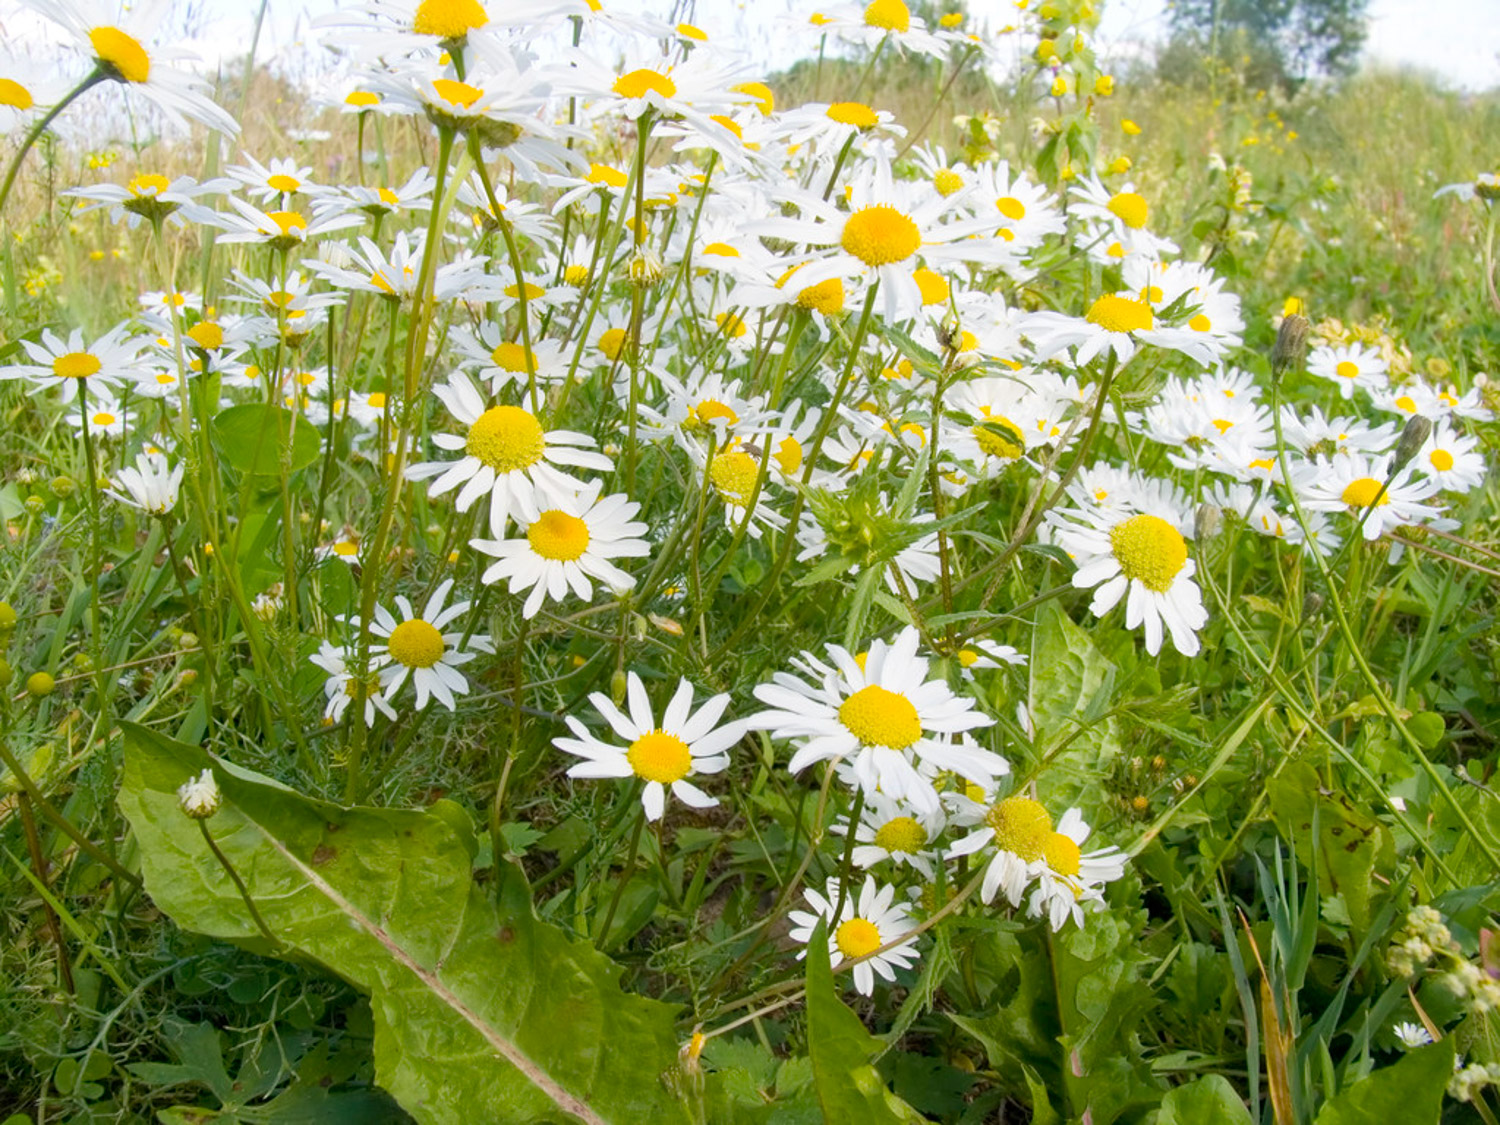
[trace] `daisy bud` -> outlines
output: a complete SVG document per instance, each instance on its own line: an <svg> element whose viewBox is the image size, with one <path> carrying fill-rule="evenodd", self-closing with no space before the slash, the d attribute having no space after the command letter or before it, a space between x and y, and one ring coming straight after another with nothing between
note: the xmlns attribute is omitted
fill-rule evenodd
<svg viewBox="0 0 1500 1125"><path fill-rule="evenodd" d="M218 811L221 804L221 794L211 769L205 769L201 774L185 782L177 791L180 807L184 814L193 819L205 820L211 817Z"/></svg>
<svg viewBox="0 0 1500 1125"><path fill-rule="evenodd" d="M1395 472L1406 466L1419 452L1432 433L1433 425L1430 419L1420 414L1414 414L1407 422L1397 444L1392 471Z"/></svg>
<svg viewBox="0 0 1500 1125"><path fill-rule="evenodd" d="M1201 543L1211 538L1218 533L1222 520L1222 510L1212 504L1206 502L1199 505L1195 513L1194 532L1194 540Z"/></svg>
<svg viewBox="0 0 1500 1125"><path fill-rule="evenodd" d="M617 707L625 702L628 685L627 675L623 669L617 668L611 677L610 692L611 699Z"/></svg>
<svg viewBox="0 0 1500 1125"><path fill-rule="evenodd" d="M643 288L654 285L661 280L664 270L662 260L655 250L650 248L637 248L627 265L627 275L632 283Z"/></svg>
<svg viewBox="0 0 1500 1125"><path fill-rule="evenodd" d="M1289 369L1301 365L1306 352L1309 321L1299 313L1286 316L1281 325L1271 353L1271 363L1273 378L1279 381Z"/></svg>
<svg viewBox="0 0 1500 1125"><path fill-rule="evenodd" d="M1304 620L1311 620L1320 614L1324 605L1324 597L1316 591L1310 591L1304 598L1302 613Z"/></svg>
<svg viewBox="0 0 1500 1125"><path fill-rule="evenodd" d="M44 671L38 671L30 675L26 681L26 689L29 695L40 698L51 694L55 689L55 679L51 674Z"/></svg>

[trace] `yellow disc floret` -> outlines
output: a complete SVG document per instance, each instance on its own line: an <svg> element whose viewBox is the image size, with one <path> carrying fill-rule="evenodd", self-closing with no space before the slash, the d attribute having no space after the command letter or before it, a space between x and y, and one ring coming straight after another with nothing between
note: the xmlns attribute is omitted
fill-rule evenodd
<svg viewBox="0 0 1500 1125"><path fill-rule="evenodd" d="M1024 434L1018 425L1004 416L987 414L983 422L973 427L972 432L978 447L988 455L1012 461L1022 456L1026 448Z"/></svg>
<svg viewBox="0 0 1500 1125"><path fill-rule="evenodd" d="M90 30L89 39L101 68L108 76L117 80L133 83L144 83L148 81L151 68L150 57L140 42L119 28L108 26L102 26Z"/></svg>
<svg viewBox="0 0 1500 1125"><path fill-rule="evenodd" d="M1381 482L1369 477L1365 477L1354 480L1346 486L1341 495L1342 501L1352 509L1360 509L1370 507L1371 505L1384 506L1389 503L1389 495L1382 492L1383 486Z"/></svg>
<svg viewBox="0 0 1500 1125"><path fill-rule="evenodd" d="M947 167L937 170L933 177L933 185L940 195L947 197L952 195L964 188L964 181L962 175Z"/></svg>
<svg viewBox="0 0 1500 1125"><path fill-rule="evenodd" d="M444 78L439 78L432 81L433 89L440 98L447 103L467 109L474 105L483 94L482 89L460 81Z"/></svg>
<svg viewBox="0 0 1500 1125"><path fill-rule="evenodd" d="M996 207L1002 216L1013 221L1018 221L1024 218L1026 214L1026 207L1022 201L1012 196L1008 196L996 200Z"/></svg>
<svg viewBox="0 0 1500 1125"><path fill-rule="evenodd" d="M1126 333L1152 329L1154 325L1154 313L1148 302L1106 294L1095 301L1086 314L1087 321L1109 331Z"/></svg>
<svg viewBox="0 0 1500 1125"><path fill-rule="evenodd" d="M985 824L995 832L994 842L998 849L1010 852L1029 863L1041 858L1052 831L1052 822L1049 814L1039 802L1025 797L1011 797L1000 800L985 812Z"/></svg>
<svg viewBox="0 0 1500 1125"><path fill-rule="evenodd" d="M942 275L924 267L914 271L913 278L918 288L924 306L943 303L948 300L951 290L950 284Z"/></svg>
<svg viewBox="0 0 1500 1125"><path fill-rule="evenodd" d="M1079 874L1081 866L1081 851L1078 844L1071 838L1061 833L1054 832L1048 838L1043 848L1043 857L1052 871L1059 875L1070 877L1075 877Z"/></svg>
<svg viewBox="0 0 1500 1125"><path fill-rule="evenodd" d="M626 753L626 758L637 777L663 784L671 784L687 776L691 767L691 754L688 745L675 735L655 729L632 742Z"/></svg>
<svg viewBox="0 0 1500 1125"><path fill-rule="evenodd" d="M752 456L740 450L732 450L715 455L709 469L710 479L722 497L726 500L743 507L749 505L761 467Z"/></svg>
<svg viewBox="0 0 1500 1125"><path fill-rule="evenodd" d="M590 542L590 531L585 520L556 509L541 512L538 519L529 526L527 533L528 542L535 553L550 560L567 562L576 560L586 552Z"/></svg>
<svg viewBox="0 0 1500 1125"><path fill-rule="evenodd" d="M624 329L618 328L610 328L601 334L597 342L597 346L606 357L612 361L619 359L623 351L626 340L626 333Z"/></svg>
<svg viewBox="0 0 1500 1125"><path fill-rule="evenodd" d="M835 944L843 956L852 960L866 956L878 948L882 943L878 927L866 919L856 917L842 923L835 932Z"/></svg>
<svg viewBox="0 0 1500 1125"><path fill-rule="evenodd" d="M846 295L842 279L832 278L822 282L802 289L798 294L797 303L800 307L833 316L843 311Z"/></svg>
<svg viewBox="0 0 1500 1125"><path fill-rule="evenodd" d="M835 122L853 126L862 130L873 129L879 122L878 113L872 108L859 102L837 102L831 104L825 112L826 117Z"/></svg>
<svg viewBox="0 0 1500 1125"><path fill-rule="evenodd" d="M441 659L446 647L441 634L432 624L420 619L413 619L401 623L392 630L387 643L388 652L392 659L407 667L426 668L433 666Z"/></svg>
<svg viewBox="0 0 1500 1125"><path fill-rule="evenodd" d="M101 361L95 356L86 352L69 352L53 360L53 373L60 378L86 378L98 373L102 367Z"/></svg>
<svg viewBox="0 0 1500 1125"><path fill-rule="evenodd" d="M892 853L915 853L927 843L928 836L926 831L915 818L908 816L900 816L888 821L878 829L874 836L874 845Z"/></svg>
<svg viewBox="0 0 1500 1125"><path fill-rule="evenodd" d="M1149 209L1147 202L1140 194L1133 192L1124 192L1114 195L1108 202L1107 209L1116 216L1130 229L1142 229L1148 221Z"/></svg>
<svg viewBox="0 0 1500 1125"><path fill-rule="evenodd" d="M851 695L839 708L838 716L843 725L863 744L901 750L913 745L921 738L922 731L920 718L915 707L907 697L877 685L868 685Z"/></svg>
<svg viewBox="0 0 1500 1125"><path fill-rule="evenodd" d="M486 410L470 428L466 443L466 451L499 474L527 468L542 459L546 445L544 431L535 417L524 409L515 406L501 405Z"/></svg>
<svg viewBox="0 0 1500 1125"><path fill-rule="evenodd" d="M1167 591L1188 560L1185 539L1170 523L1159 517L1141 513L1111 527L1109 537L1112 551L1126 579L1140 582L1150 590L1160 593Z"/></svg>
<svg viewBox="0 0 1500 1125"><path fill-rule="evenodd" d="M904 33L910 30L911 17L907 5L901 0L874 0L865 9L864 17L866 25L900 33Z"/></svg>
<svg viewBox="0 0 1500 1125"><path fill-rule="evenodd" d="M34 100L29 90L18 82L8 78L0 78L0 105L7 106L23 112L32 108L34 104Z"/></svg>
<svg viewBox="0 0 1500 1125"><path fill-rule="evenodd" d="M431 35L444 40L462 40L469 31L484 27L489 22L486 10L477 0L421 0L414 17L413 30L420 34Z"/></svg>
<svg viewBox="0 0 1500 1125"><path fill-rule="evenodd" d="M492 360L496 366L506 371L517 373L537 370L534 356L530 354L524 346L513 342L501 342L491 353Z"/></svg>
<svg viewBox="0 0 1500 1125"><path fill-rule="evenodd" d="M876 267L905 260L913 256L921 245L921 237L919 229L914 221L894 207L883 203L858 209L845 222L840 242L843 249L867 265Z"/></svg>
<svg viewBox="0 0 1500 1125"><path fill-rule="evenodd" d="M1455 460L1449 451L1441 449L1435 449L1429 455L1429 461L1433 468L1440 472L1446 472L1454 468Z"/></svg>
<svg viewBox="0 0 1500 1125"><path fill-rule="evenodd" d="M677 88L674 82L666 75L652 69L638 69L621 76L613 85L613 92L628 99L643 98L649 92L654 92L664 99L676 96Z"/></svg>

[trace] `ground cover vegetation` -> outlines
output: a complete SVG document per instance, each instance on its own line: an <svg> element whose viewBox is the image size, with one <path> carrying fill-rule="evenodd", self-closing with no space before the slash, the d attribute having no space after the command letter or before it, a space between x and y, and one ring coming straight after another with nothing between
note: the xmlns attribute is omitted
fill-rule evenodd
<svg viewBox="0 0 1500 1125"><path fill-rule="evenodd" d="M1495 413L1497 103L1393 74L1264 86L1248 55L1109 72L1094 54L1097 7L1074 0L1007 8L1007 26L892 0L808 10L796 64L757 72L703 9L654 20L591 3L368 0L311 29L341 59L333 86L245 66L215 90L179 62L166 6L45 2L69 44L4 59L3 287L0 800L0 1113L20 1122L1074 1122L1495 1122L1500 1099L1496 642ZM129 127L85 143L65 125L113 104Z"/></svg>

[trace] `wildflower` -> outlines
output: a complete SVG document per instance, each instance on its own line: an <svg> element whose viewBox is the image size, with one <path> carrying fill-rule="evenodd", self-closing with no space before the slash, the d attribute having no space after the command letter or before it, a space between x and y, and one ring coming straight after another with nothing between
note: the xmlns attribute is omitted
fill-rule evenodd
<svg viewBox="0 0 1500 1125"><path fill-rule="evenodd" d="M1328 512L1344 511L1360 521L1363 538L1373 541L1394 527L1421 522L1437 513L1424 502L1438 490L1438 483L1430 478L1417 478L1412 465L1391 473L1391 458L1351 455L1326 461L1320 459L1305 467L1294 482L1306 508Z"/></svg>
<svg viewBox="0 0 1500 1125"><path fill-rule="evenodd" d="M177 791L179 806L185 815L196 820L205 820L216 814L220 807L222 798L212 768L206 768L198 775L191 778L180 786Z"/></svg>
<svg viewBox="0 0 1500 1125"><path fill-rule="evenodd" d="M1036 884L1028 903L1028 915L1035 917L1046 917L1054 931L1059 931L1070 917L1078 927L1083 925L1083 904L1087 902L1102 903L1101 886L1124 876L1124 856L1116 846L1088 853L1081 850L1091 831L1079 809L1071 808L1064 813L1056 828L1043 842Z"/></svg>
<svg viewBox="0 0 1500 1125"><path fill-rule="evenodd" d="M325 701L324 724L333 725L341 721L350 703L360 700L364 705L364 722L367 727L372 726L377 710L393 722L399 717L381 692L379 672L374 669L368 677L358 677L352 669L348 651L323 640L318 651L309 660L329 674L324 684Z"/></svg>
<svg viewBox="0 0 1500 1125"><path fill-rule="evenodd" d="M164 222L177 227L193 224L210 224L216 221L215 212L201 201L209 197L221 195L233 187L233 180L217 178L200 183L190 176L177 176L170 179L159 173L139 172L123 185L103 184L74 188L62 194L87 202L79 210L80 214L107 206L112 221L118 222L124 219L131 228L138 227L143 220L158 225Z"/></svg>
<svg viewBox="0 0 1500 1125"><path fill-rule="evenodd" d="M106 490L108 494L121 502L155 515L166 515L176 507L185 464L181 462L174 468L169 468L167 458L162 454L140 453L136 459L136 469L122 468L116 474L115 483L123 492L112 489Z"/></svg>
<svg viewBox="0 0 1500 1125"><path fill-rule="evenodd" d="M930 882L935 876L934 861L941 856L940 850L931 846L946 825L942 810L916 812L878 792L868 796L855 829L856 844L852 853L852 861L861 868L868 868L889 859L898 865L909 865ZM834 824L830 830L837 835L848 835L849 822L846 816Z"/></svg>
<svg viewBox="0 0 1500 1125"><path fill-rule="evenodd" d="M127 336L128 325L122 323L87 345L81 332L75 328L65 341L50 329L43 329L40 341L20 340L32 363L0 368L0 379L27 378L39 387L58 385L63 401L69 401L85 387L107 387L136 379L140 371L140 341Z"/></svg>
<svg viewBox="0 0 1500 1125"><path fill-rule="evenodd" d="M574 715L564 717L573 737L558 737L552 742L558 749L585 759L567 771L570 777L607 778L637 777L645 781L641 799L646 818L655 822L663 817L667 787L678 799L693 808L713 807L719 802L686 779L695 775L720 773L730 764L728 751L745 733L741 722L719 723L731 699L727 693L715 694L693 712L694 686L682 678L657 725L647 693L639 676L632 670L625 679L628 714L620 710L603 693L592 693L589 698L616 736L628 744L622 747L597 739Z"/></svg>
<svg viewBox="0 0 1500 1125"><path fill-rule="evenodd" d="M395 600L402 617L399 621L382 605L375 606L375 620L368 625L373 638L369 651L372 663L378 663L382 697L389 703L409 679L414 683L418 710L424 709L433 696L451 711L456 709L455 695L469 692L468 680L458 668L481 652L495 651L488 635L476 633L468 637L466 649L463 630L444 632L445 627L471 610L468 600L443 608L454 582L449 578L435 589L419 615L404 596L398 595ZM358 618L350 622L357 628Z"/></svg>
<svg viewBox="0 0 1500 1125"><path fill-rule="evenodd" d="M874 952L884 945L898 941L913 929L908 904L895 902L895 885L879 886L872 876L867 878L857 894L846 895L842 911L836 914L839 886L836 879L829 879L824 895L808 887L804 891L804 898L813 911L791 911L788 916L792 926L788 936L805 944L812 938L820 923L826 925L831 963L835 968L847 961L854 961L852 973L857 991L867 996L873 993L876 974L888 982L895 982L895 968L907 969L919 958L913 939L879 953ZM798 954L799 959L805 957L805 949Z"/></svg>
<svg viewBox="0 0 1500 1125"><path fill-rule="evenodd" d="M1341 395L1346 399L1351 397L1355 388L1360 387L1371 393L1383 390L1387 384L1388 364L1376 350L1360 344L1343 346L1324 346L1314 349L1307 361L1307 369L1310 374L1335 382L1339 387Z"/></svg>
<svg viewBox="0 0 1500 1125"><path fill-rule="evenodd" d="M1010 796L985 806L966 797L956 797L955 822L974 824L975 830L953 844L946 852L948 859L973 854L992 844L996 850L986 868L981 886L981 899L988 905L1002 889L1012 906L1020 905L1026 887L1040 871L1045 859L1045 850L1054 833L1050 814L1037 800L1023 796Z"/></svg>
<svg viewBox="0 0 1500 1125"><path fill-rule="evenodd" d="M1400 1022L1393 1026L1393 1032L1397 1039L1408 1049L1412 1049L1424 1046L1433 1042L1433 1037L1422 1024L1411 1022Z"/></svg>

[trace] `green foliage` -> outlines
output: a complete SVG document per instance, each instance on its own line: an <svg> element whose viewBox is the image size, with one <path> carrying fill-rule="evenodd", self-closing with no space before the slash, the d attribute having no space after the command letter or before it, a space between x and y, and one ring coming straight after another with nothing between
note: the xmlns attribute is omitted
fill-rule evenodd
<svg viewBox="0 0 1500 1125"><path fill-rule="evenodd" d="M1325 1104L1315 1118L1315 1125L1386 1125L1397 1120L1412 1125L1438 1125L1444 1093L1453 1074L1454 1048L1450 1039L1409 1052L1392 1066L1382 1068L1342 1090Z"/></svg>

